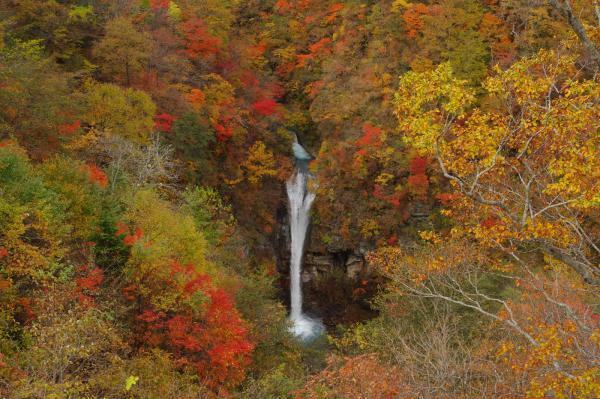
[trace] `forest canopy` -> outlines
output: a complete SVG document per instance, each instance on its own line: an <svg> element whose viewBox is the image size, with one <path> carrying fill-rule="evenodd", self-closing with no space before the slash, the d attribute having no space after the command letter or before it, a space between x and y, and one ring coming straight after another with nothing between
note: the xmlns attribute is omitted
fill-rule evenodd
<svg viewBox="0 0 600 399"><path fill-rule="evenodd" d="M591 399L600 397L600 7L594 0L8 0L0 2L0 398L347 398L351 399L468 398ZM293 336L288 318L290 229L285 185L295 169L293 143L307 149L314 199L303 275L307 308L323 320L327 332L310 343Z"/></svg>

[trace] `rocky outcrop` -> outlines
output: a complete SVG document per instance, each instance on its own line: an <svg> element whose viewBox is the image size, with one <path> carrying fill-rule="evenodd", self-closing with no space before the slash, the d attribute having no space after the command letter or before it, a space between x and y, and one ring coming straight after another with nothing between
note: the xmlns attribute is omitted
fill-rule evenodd
<svg viewBox="0 0 600 399"><path fill-rule="evenodd" d="M303 274L303 282L307 283L320 276L342 271L348 279L353 280L360 278L367 278L370 274L370 269L362 254L358 252L344 251L340 252L308 252L305 256Z"/></svg>

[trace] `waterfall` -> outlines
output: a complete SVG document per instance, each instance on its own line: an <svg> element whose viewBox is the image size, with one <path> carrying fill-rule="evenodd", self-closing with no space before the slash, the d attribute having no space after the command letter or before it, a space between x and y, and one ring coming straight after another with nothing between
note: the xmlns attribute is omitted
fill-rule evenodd
<svg viewBox="0 0 600 399"><path fill-rule="evenodd" d="M290 287L291 305L290 320L292 324L292 332L302 339L309 339L321 333L324 328L321 322L304 315L302 311L302 295L301 278L303 255L307 232L310 219L310 210L316 196L314 192L310 191L307 184L311 176L307 168L308 162L311 158L310 154L296 141L293 145L293 149L297 166L294 172L286 184L290 210L291 249L290 272Z"/></svg>
<svg viewBox="0 0 600 399"><path fill-rule="evenodd" d="M300 274L301 274L303 252L309 220L309 214L311 206L315 198L315 194L307 190L307 174L298 168L287 183L287 190L290 206L291 251L290 273L291 285L290 283L291 301L291 316L292 320L298 319L302 313L302 295Z"/></svg>

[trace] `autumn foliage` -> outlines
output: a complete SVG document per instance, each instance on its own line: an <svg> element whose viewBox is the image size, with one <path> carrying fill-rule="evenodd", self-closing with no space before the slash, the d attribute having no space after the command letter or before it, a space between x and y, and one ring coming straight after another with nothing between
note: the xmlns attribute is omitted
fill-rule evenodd
<svg viewBox="0 0 600 399"><path fill-rule="evenodd" d="M104 277L102 269L98 268L91 268L88 266L81 266L78 271L80 276L75 279L76 288L75 294L78 301L85 306L94 306L94 297L103 281Z"/></svg>
<svg viewBox="0 0 600 399"><path fill-rule="evenodd" d="M408 184L414 194L415 195L422 198L426 196L429 185L429 180L426 173L428 162L426 158L417 156L411 159L410 168L410 174L408 177Z"/></svg>
<svg viewBox="0 0 600 399"><path fill-rule="evenodd" d="M424 26L423 17L425 16L434 15L440 12L440 7L436 5L429 6L423 3L416 3L412 5L403 13L402 18L405 23L406 34L408 38L414 39L423 30Z"/></svg>
<svg viewBox="0 0 600 399"><path fill-rule="evenodd" d="M171 115L164 113L162 114L157 115L154 117L155 123L155 128L159 131L167 133L171 131L171 128L174 121L174 117Z"/></svg>
<svg viewBox="0 0 600 399"><path fill-rule="evenodd" d="M253 110L257 113L264 116L269 116L275 114L278 106L277 102L272 99L266 99L255 102L252 105Z"/></svg>
<svg viewBox="0 0 600 399"><path fill-rule="evenodd" d="M170 0L150 0L150 5L153 10L167 9L169 6Z"/></svg>
<svg viewBox="0 0 600 399"><path fill-rule="evenodd" d="M209 276L198 274L191 265L184 266L174 262L170 266L172 275L178 282L178 286L182 289L183 299L197 298L200 302L199 306L182 308L174 313L167 313L150 309L142 311L136 318L139 324L141 344L163 348L176 355L176 363L182 368L191 367L208 387L214 388L234 386L244 380L246 367L251 363L251 355L254 345L248 338L248 327L234 307L232 296L220 288L215 288Z"/></svg>
<svg viewBox="0 0 600 399"><path fill-rule="evenodd" d="M95 165L89 164L85 166L89 175L89 179L101 187L104 188L108 185L108 179L104 171L97 166Z"/></svg>
<svg viewBox="0 0 600 399"><path fill-rule="evenodd" d="M215 54L218 52L221 45L221 40L218 38L213 36L208 32L206 23L201 19L197 18L193 18L181 24L181 30L186 42L186 54L190 57L207 57Z"/></svg>
<svg viewBox="0 0 600 399"><path fill-rule="evenodd" d="M377 357L371 354L367 354L356 357L340 359L332 357L328 361L328 367L309 381L306 388L297 397L308 399L345 397L352 398L391 399L397 397L401 388L397 385L399 378L397 369L384 366L378 362Z"/></svg>
<svg viewBox="0 0 600 399"><path fill-rule="evenodd" d="M376 147L381 146L380 136L382 132L381 129L369 123L365 123L363 126L363 135L356 141L356 145L364 151L367 147L374 146Z"/></svg>
<svg viewBox="0 0 600 399"><path fill-rule="evenodd" d="M0 366L0 398L175 398L514 399L594 399L600 397L598 287L600 283L600 163L599 6L595 1L437 0L419 1L257 0L21 0L0 2ZM298 166L313 174L308 189L315 192L303 266L304 311L322 318L327 334L305 343L290 333L287 317L289 218L285 182ZM292 156L296 139L314 159L305 162Z"/></svg>

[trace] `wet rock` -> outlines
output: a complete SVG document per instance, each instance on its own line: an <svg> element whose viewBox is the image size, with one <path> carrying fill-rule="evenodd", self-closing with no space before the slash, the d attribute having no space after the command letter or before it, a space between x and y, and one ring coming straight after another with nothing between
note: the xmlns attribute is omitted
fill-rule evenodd
<svg viewBox="0 0 600 399"><path fill-rule="evenodd" d="M316 277L317 275L316 273L312 268L310 269L305 268L302 273L301 275L301 279L302 283L308 283Z"/></svg>

